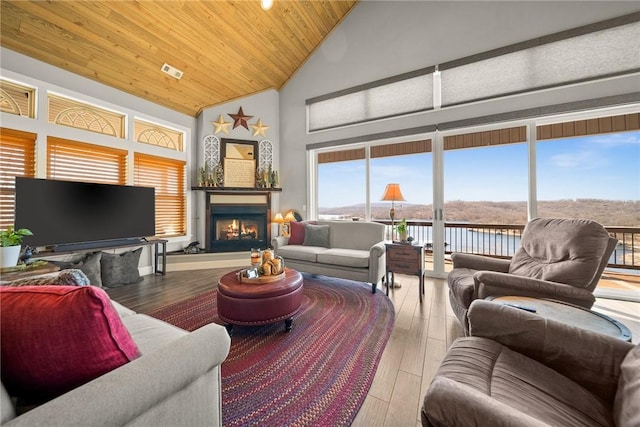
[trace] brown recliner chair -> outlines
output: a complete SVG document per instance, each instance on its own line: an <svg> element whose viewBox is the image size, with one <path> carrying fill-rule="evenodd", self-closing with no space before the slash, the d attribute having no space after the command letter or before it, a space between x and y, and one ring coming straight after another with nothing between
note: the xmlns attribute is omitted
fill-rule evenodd
<svg viewBox="0 0 640 427"><path fill-rule="evenodd" d="M567 302L590 309L595 301L593 292L618 241L611 237L603 226L595 221L580 219L560 219L538 218L527 223L521 238L521 246L510 260L500 259L477 255L457 253L452 254L453 269L448 276L448 282L451 307L467 333L467 310L473 300L490 296L513 295L553 299Z"/></svg>
<svg viewBox="0 0 640 427"><path fill-rule="evenodd" d="M479 300L473 302L469 311L470 336L457 339L449 349L425 395L421 415L423 426L609 426L640 426L640 347L613 337L577 328L521 310L494 302Z"/></svg>

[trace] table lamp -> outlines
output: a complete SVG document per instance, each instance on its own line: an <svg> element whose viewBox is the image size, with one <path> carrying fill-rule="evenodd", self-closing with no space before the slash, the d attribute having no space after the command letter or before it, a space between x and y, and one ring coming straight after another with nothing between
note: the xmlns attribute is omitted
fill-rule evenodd
<svg viewBox="0 0 640 427"><path fill-rule="evenodd" d="M283 221L284 221L285 226L284 227L283 235L288 236L290 235L290 223L293 222L297 221L292 211L289 211L285 216Z"/></svg>
<svg viewBox="0 0 640 427"><path fill-rule="evenodd" d="M277 213L271 222L279 224L278 225L278 234L280 237L281 233L281 224L284 224L284 220L282 215L281 213Z"/></svg>
<svg viewBox="0 0 640 427"><path fill-rule="evenodd" d="M405 201L405 200L401 192L400 187L398 183L391 183L386 185L385 191L381 200L384 201L391 201L392 205L389 214L391 219L392 225L392 230L393 230L395 215L395 209L394 205L395 201Z"/></svg>

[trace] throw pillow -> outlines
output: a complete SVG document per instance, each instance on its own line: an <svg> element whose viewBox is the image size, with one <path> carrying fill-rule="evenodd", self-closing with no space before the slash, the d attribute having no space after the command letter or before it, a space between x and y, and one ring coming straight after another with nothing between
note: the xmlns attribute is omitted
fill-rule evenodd
<svg viewBox="0 0 640 427"><path fill-rule="evenodd" d="M42 286L46 285L69 286L86 286L90 285L90 281L84 272L78 269L68 269L53 273L32 277L15 280L4 284L6 286Z"/></svg>
<svg viewBox="0 0 640 427"><path fill-rule="evenodd" d="M329 235L330 229L329 225L321 225L305 224L305 235L303 245L308 246L329 247Z"/></svg>
<svg viewBox="0 0 640 427"><path fill-rule="evenodd" d="M98 251L85 254L79 258L72 261L49 261L52 263L58 265L62 269L78 269L83 271L88 278L91 285L95 286L102 287L101 272L101 259L102 253Z"/></svg>
<svg viewBox="0 0 640 427"><path fill-rule="evenodd" d="M302 245L304 241L305 235L305 224L301 222L290 222L290 237L288 243L290 245Z"/></svg>
<svg viewBox="0 0 640 427"><path fill-rule="evenodd" d="M134 283L141 279L138 268L139 261L142 250L142 247L135 250L118 254L103 253L101 261L101 270L102 284L107 287L115 285Z"/></svg>
<svg viewBox="0 0 640 427"><path fill-rule="evenodd" d="M1 376L3 384L11 395L30 402L38 402L53 398L96 378L138 357L139 351L104 290L91 286L27 286L23 287L0 287L0 320Z"/></svg>

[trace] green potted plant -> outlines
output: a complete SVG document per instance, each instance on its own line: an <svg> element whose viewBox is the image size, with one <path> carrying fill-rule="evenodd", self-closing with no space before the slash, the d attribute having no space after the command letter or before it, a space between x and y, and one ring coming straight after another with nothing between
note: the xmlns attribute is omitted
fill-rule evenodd
<svg viewBox="0 0 640 427"><path fill-rule="evenodd" d="M10 226L5 230L0 231L0 268L3 268L16 266L20 255L22 240L24 236L34 235L29 229L24 228L15 230L13 226Z"/></svg>
<svg viewBox="0 0 640 427"><path fill-rule="evenodd" d="M401 222L400 222L395 226L397 233L398 231L400 241L405 242L407 241L408 235L408 225L406 219L407 218L403 218Z"/></svg>

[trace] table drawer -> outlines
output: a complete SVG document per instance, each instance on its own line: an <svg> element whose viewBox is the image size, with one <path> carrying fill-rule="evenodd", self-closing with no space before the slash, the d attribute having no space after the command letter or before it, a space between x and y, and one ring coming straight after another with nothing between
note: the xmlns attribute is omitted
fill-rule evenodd
<svg viewBox="0 0 640 427"><path fill-rule="evenodd" d="M389 260L397 260L401 261L404 260L412 262L418 262L420 258L420 251L410 248L403 248L397 249L393 248L395 249L388 250L387 255Z"/></svg>
<svg viewBox="0 0 640 427"><path fill-rule="evenodd" d="M412 261L394 261L387 264L387 269L396 273L409 274L415 274L420 271L419 265Z"/></svg>

